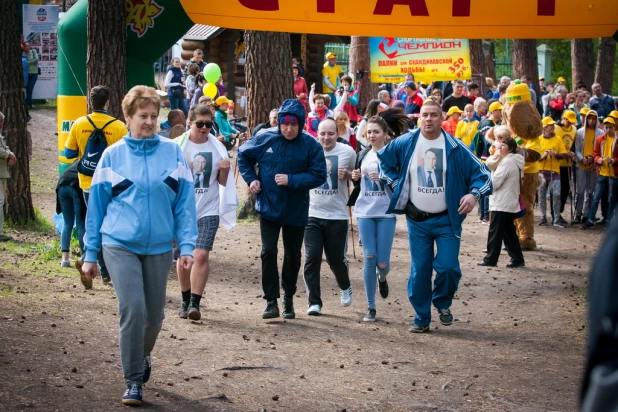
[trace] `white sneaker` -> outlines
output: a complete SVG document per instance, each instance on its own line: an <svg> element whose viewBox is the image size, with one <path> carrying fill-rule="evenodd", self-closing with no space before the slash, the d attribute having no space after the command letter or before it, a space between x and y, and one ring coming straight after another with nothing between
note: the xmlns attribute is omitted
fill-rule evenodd
<svg viewBox="0 0 618 412"><path fill-rule="evenodd" d="M66 260L63 260L61 263L61 267L70 267L70 261Z"/></svg>
<svg viewBox="0 0 618 412"><path fill-rule="evenodd" d="M345 307L350 306L352 303L352 290L351 285L348 289L344 290L340 290L340 297L341 305Z"/></svg>
<svg viewBox="0 0 618 412"><path fill-rule="evenodd" d="M321 306L316 304L309 306L307 313L310 316L319 316L321 313Z"/></svg>

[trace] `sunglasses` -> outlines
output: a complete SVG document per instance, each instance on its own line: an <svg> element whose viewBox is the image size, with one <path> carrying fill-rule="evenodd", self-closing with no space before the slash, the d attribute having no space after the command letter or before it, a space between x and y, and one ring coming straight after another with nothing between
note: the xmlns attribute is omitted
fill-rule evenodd
<svg viewBox="0 0 618 412"><path fill-rule="evenodd" d="M212 121L208 121L204 122L202 121L198 121L194 123L197 128L200 129L205 127L208 128L212 128L213 124L213 122Z"/></svg>

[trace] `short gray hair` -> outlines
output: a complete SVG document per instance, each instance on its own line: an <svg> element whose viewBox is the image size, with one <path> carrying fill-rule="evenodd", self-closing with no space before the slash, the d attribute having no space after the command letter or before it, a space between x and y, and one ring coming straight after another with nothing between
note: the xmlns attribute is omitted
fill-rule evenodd
<svg viewBox="0 0 618 412"><path fill-rule="evenodd" d="M378 99L382 100L382 97L386 96L390 96L390 93L386 90L381 90L378 94Z"/></svg>
<svg viewBox="0 0 618 412"><path fill-rule="evenodd" d="M511 78L507 76L502 76L500 80L500 81L504 80L508 80L510 83L511 79Z"/></svg>
<svg viewBox="0 0 618 412"><path fill-rule="evenodd" d="M487 101L483 98L479 97L477 97L474 102L474 108L476 109L482 104L483 104L487 105Z"/></svg>

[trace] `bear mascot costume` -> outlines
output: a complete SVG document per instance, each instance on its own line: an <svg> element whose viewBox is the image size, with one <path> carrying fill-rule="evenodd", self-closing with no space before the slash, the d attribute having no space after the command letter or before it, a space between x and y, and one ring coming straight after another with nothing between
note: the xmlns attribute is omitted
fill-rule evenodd
<svg viewBox="0 0 618 412"><path fill-rule="evenodd" d="M538 160L542 157L540 139L542 132L542 124L541 117L532 99L528 85L515 80L508 88L505 95L505 102L503 110L503 118L506 124L510 129L512 135L516 140L519 146L519 152L524 155L525 163L522 185L522 193L526 209L526 216L515 220L518 237L522 250L532 250L536 248L536 242L534 238L534 214L533 207L539 182L539 167Z"/></svg>

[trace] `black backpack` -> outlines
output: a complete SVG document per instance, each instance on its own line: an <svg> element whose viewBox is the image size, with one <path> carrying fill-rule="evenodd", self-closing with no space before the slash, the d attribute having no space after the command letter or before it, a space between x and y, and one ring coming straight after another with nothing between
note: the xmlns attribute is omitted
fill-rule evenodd
<svg viewBox="0 0 618 412"><path fill-rule="evenodd" d="M95 170L100 160L103 153L107 147L107 141L103 130L110 124L119 119L113 119L108 122L101 128L97 128L88 115L86 117L94 129L89 137L82 157L79 161L77 169L79 173L88 176L93 176Z"/></svg>

